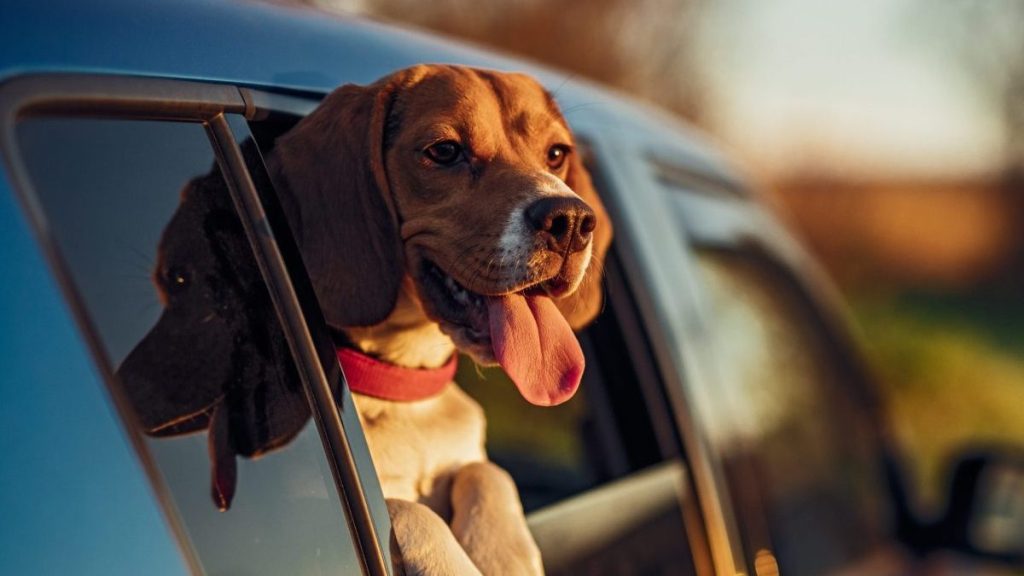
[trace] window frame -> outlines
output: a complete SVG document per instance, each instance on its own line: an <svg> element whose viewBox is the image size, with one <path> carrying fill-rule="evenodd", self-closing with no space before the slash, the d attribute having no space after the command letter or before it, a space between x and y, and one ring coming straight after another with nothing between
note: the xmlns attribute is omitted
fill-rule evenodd
<svg viewBox="0 0 1024 576"><path fill-rule="evenodd" d="M684 446L676 428L660 372L654 363L649 336L636 308L635 297L622 269L622 257L613 244L605 260L604 280L608 283L606 315L612 315L623 344L622 354L626 356L634 369L635 387L640 397L636 408L644 410L652 433L652 451L660 455L660 461L631 471L632 463L622 462L623 474L580 492L539 507L527 514L527 522L542 552L545 566L552 573L567 573L578 562L614 543L670 507L676 508L682 522L684 545L688 547L690 566L697 575L712 574L706 531L691 475L690 464L684 454ZM621 424L609 403L610 392L603 389L599 395L589 396L595 412L608 429L604 434L616 434L615 439L621 441ZM607 517L609 510L615 510L613 519Z"/></svg>
<svg viewBox="0 0 1024 576"><path fill-rule="evenodd" d="M691 505L687 510L687 529L698 575L742 572L746 565L743 545L720 463L703 430L703 419L699 406L712 383L708 349L704 343L700 302L692 293L697 278L685 242L678 242L681 231L645 157L649 150L684 158L714 172L715 166L679 142L671 132L621 130L598 119L592 122L584 118L572 126L577 137L585 137L608 192L601 197L615 224L615 249L623 283L628 288L629 304L637 327L647 338L650 367L660 378L687 470ZM704 181L703 170L696 179Z"/></svg>
<svg viewBox="0 0 1024 576"><path fill-rule="evenodd" d="M741 197L715 189L700 189L696 179L681 177L685 170L667 161L652 157L649 161L652 180L673 198L667 207L681 225L683 241L696 267L697 252L729 255L754 261L770 269L789 292L803 314L799 321L821 337L823 350L852 387L850 398L858 404L871 429L880 473L879 495L888 514L889 524L877 536L884 542L894 541L900 526L911 516L899 477L898 462L886 441L886 424L881 398L871 371L854 338L849 318L840 295L823 270L777 219L766 199L756 194ZM704 283L700 282L694 288L696 298L703 309L710 310L710 296ZM755 543L744 541L744 549L751 570L756 560ZM763 508L736 515L738 519L755 513L763 519L767 517ZM733 498L730 488L723 492ZM712 322L710 315L703 322ZM717 348L708 351L717 355Z"/></svg>
<svg viewBox="0 0 1024 576"><path fill-rule="evenodd" d="M318 350L310 330L324 331L309 314L317 309L301 276L297 284L288 273L296 271L292 251L286 245L283 252L272 230L283 225L279 215L268 214L246 166L227 114L250 117L257 111L237 86L170 79L128 76L54 73L19 76L0 83L0 143L13 189L23 209L106 386L106 393L124 423L132 421L130 405L117 389L113 368L103 354L98 335L88 318L83 300L73 285L67 263L63 261L17 145L16 126L20 119L35 116L84 116L110 119L163 120L202 124L210 140L211 149L225 177L229 192L271 297L302 380L363 571L373 576L391 574L390 551L378 532L382 526L390 529L389 518L374 517L373 508L387 510L379 493L370 494L363 482L367 475L375 479L375 470L360 468L358 453L366 447L344 376L338 367L341 385L338 397L332 392L325 368L332 371L337 362L322 365L323 350ZM191 572L203 574L201 564L187 545L187 532L169 504L170 495L136 427L124 426ZM372 507L368 497L379 499ZM356 438L362 445L351 445Z"/></svg>

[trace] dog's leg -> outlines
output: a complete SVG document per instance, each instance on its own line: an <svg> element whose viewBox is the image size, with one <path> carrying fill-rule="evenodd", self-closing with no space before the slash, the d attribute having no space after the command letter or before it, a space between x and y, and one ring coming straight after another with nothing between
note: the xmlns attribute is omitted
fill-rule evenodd
<svg viewBox="0 0 1024 576"><path fill-rule="evenodd" d="M451 493L453 515L451 527L453 533L480 571L488 576L509 575L543 575L543 568L539 551L527 525L516 487L510 475L504 470L490 462L477 462L462 467L455 473Z"/></svg>
<svg viewBox="0 0 1024 576"><path fill-rule="evenodd" d="M456 540L450 529L438 515L422 504L396 499L388 499L387 503L393 531L391 548L396 575L403 574L407 576L480 576L481 572L476 567Z"/></svg>

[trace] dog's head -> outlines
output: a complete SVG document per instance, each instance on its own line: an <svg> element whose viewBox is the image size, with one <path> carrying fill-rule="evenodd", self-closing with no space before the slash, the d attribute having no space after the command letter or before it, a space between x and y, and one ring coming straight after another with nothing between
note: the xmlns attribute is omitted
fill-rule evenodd
<svg viewBox="0 0 1024 576"><path fill-rule="evenodd" d="M144 432L153 436L173 436L208 430L212 468L212 497L221 510L229 507L235 488L236 456L253 457L290 442L311 416L291 355L268 293L219 170L215 167L209 175L192 180L185 188L179 206L162 234L152 278L164 307L159 320L122 363L117 372L125 396Z"/></svg>
<svg viewBox="0 0 1024 576"><path fill-rule="evenodd" d="M417 307L462 349L483 363L500 362L530 402L552 405L571 397L582 373L583 357L571 331L589 322L601 308L600 265L611 239L611 226L583 166L569 129L553 98L528 76L449 66L418 66L395 73L369 86L346 85L329 95L319 108L278 141L274 168L307 267L328 323L338 329L379 324L394 311L405 279L411 279Z"/></svg>

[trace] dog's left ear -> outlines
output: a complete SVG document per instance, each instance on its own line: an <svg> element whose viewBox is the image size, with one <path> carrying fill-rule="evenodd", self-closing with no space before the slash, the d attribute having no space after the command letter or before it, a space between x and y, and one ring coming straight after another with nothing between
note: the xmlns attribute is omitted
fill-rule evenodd
<svg viewBox="0 0 1024 576"><path fill-rule="evenodd" d="M556 305L566 318L573 329L578 330L587 325L601 311L603 300L602 274L606 255L612 239L612 228L610 219L593 185L579 153L573 153L570 157L570 167L565 183L592 208L597 219L597 224L594 230L592 256L580 287L570 296L555 301Z"/></svg>
<svg viewBox="0 0 1024 576"><path fill-rule="evenodd" d="M269 168L328 324L336 328L373 325L385 319L394 308L404 270L404 261L397 221L383 159L384 132L388 127L390 110L398 93L425 75L423 67L413 67L388 76L369 86L345 85L327 96L321 105L278 141L268 163Z"/></svg>

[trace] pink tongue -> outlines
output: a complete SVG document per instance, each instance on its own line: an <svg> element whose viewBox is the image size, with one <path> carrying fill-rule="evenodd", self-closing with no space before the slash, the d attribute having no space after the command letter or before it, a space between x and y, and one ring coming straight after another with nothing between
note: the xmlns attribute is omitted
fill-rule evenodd
<svg viewBox="0 0 1024 576"><path fill-rule="evenodd" d="M580 345L564 317L549 298L544 296L526 296L516 294L505 296L488 298L490 331L495 357L527 401L540 406L557 405L571 398L579 384L584 368L584 358Z"/></svg>

